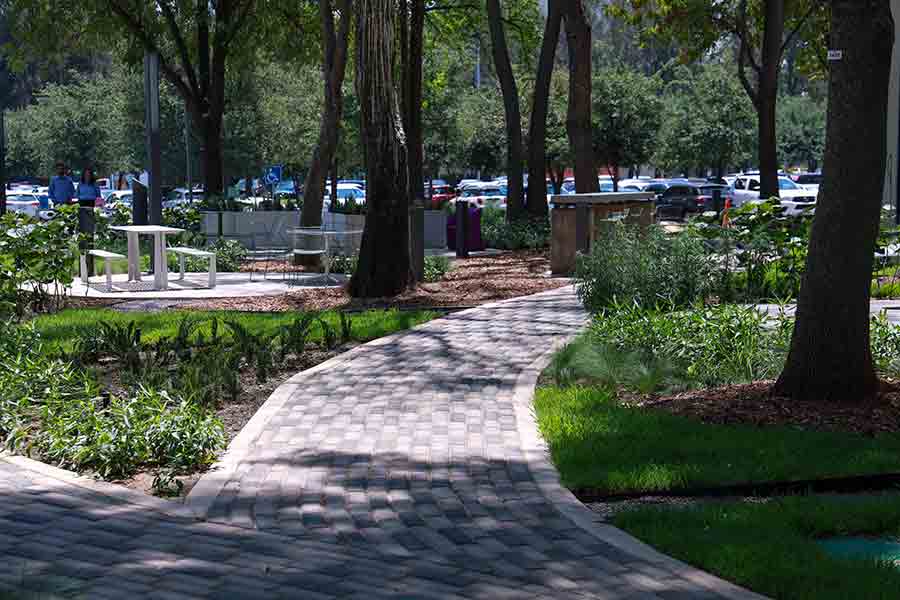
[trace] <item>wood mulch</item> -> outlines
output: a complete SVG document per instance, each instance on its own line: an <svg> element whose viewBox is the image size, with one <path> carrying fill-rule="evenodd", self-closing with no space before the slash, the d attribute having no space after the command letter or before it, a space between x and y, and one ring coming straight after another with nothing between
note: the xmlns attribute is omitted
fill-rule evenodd
<svg viewBox="0 0 900 600"><path fill-rule="evenodd" d="M265 297L198 300L179 304L178 308L202 310L226 310L268 312L335 309L354 310L373 308L415 308L472 306L551 290L570 284L568 279L550 277L549 251L518 251L451 261L453 266L442 281L422 284L396 297L359 300L351 298L345 288L294 290L279 296Z"/></svg>
<svg viewBox="0 0 900 600"><path fill-rule="evenodd" d="M810 431L850 432L869 436L900 431L900 382L888 381L884 383L881 395L875 402L848 404L840 404L825 402L803 402L771 396L773 381L762 381L749 384L724 386L711 389L690 391L668 396L623 397L623 403L632 406L659 409L667 412L692 418L708 424L731 425L748 425L760 427L787 427Z"/></svg>

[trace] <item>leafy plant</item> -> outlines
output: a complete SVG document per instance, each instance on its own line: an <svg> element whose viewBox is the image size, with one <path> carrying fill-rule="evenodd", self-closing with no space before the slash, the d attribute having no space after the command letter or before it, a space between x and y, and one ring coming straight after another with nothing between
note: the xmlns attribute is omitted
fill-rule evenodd
<svg viewBox="0 0 900 600"><path fill-rule="evenodd" d="M78 255L77 238L75 231L64 218L47 221L39 221L17 213L7 213L0 220L0 317L9 313L21 318L29 308L36 312L59 307L68 287L72 282Z"/></svg>
<svg viewBox="0 0 900 600"><path fill-rule="evenodd" d="M292 353L298 355L302 354L306 347L309 337L311 333L311 329L317 317L314 313L304 313L289 324L281 327L278 337L280 343L281 357L283 361L287 354Z"/></svg>
<svg viewBox="0 0 900 600"><path fill-rule="evenodd" d="M332 257L331 272L345 274L351 277L355 272L358 261L358 255L352 254L354 255L337 255Z"/></svg>
<svg viewBox="0 0 900 600"><path fill-rule="evenodd" d="M790 337L792 321L783 315L773 320L753 307L722 305L674 311L656 308L648 309L634 303L616 305L598 315L590 328L590 342L596 347L607 346L624 355L630 355L629 362L642 364L648 375L652 372L665 375L669 386L711 386L774 378L782 369Z"/></svg>
<svg viewBox="0 0 900 600"><path fill-rule="evenodd" d="M507 223L505 210L486 206L482 211L481 225L482 229L482 236L487 246L493 248L510 250L533 249L541 249L549 246L550 234L550 225L548 220L534 220L524 219L511 223Z"/></svg>
<svg viewBox="0 0 900 600"><path fill-rule="evenodd" d="M352 317L343 311L339 312L340 326L340 342L343 344L347 343L352 340L353 336L352 329Z"/></svg>
<svg viewBox="0 0 900 600"><path fill-rule="evenodd" d="M337 334L334 327L327 321L320 316L317 319L322 331L323 342L326 349L331 350L337 346L338 340Z"/></svg>
<svg viewBox="0 0 900 600"><path fill-rule="evenodd" d="M424 281L431 283L442 280L446 274L451 270L451 262L449 258L445 256L427 256L424 260Z"/></svg>
<svg viewBox="0 0 900 600"><path fill-rule="evenodd" d="M649 227L644 234L638 227L617 223L607 228L604 234L595 239L590 252L579 257L576 266L575 280L579 296L590 311L598 312L619 302L635 303L647 306L661 305L684 306L706 298L714 291L713 268L701 239L690 231L671 236L658 227Z"/></svg>

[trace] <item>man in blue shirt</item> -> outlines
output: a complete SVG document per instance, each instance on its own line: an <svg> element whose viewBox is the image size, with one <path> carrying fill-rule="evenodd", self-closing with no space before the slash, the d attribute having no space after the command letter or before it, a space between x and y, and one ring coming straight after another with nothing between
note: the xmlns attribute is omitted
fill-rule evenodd
<svg viewBox="0 0 900 600"><path fill-rule="evenodd" d="M72 179L66 173L66 165L61 161L56 163L57 175L51 178L48 191L48 195L55 205L68 204L72 202L75 195L75 187Z"/></svg>

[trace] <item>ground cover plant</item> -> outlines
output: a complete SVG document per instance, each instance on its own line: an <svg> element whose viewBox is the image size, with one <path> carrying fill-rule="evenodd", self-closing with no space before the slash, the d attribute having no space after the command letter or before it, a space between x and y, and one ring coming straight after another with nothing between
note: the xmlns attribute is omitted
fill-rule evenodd
<svg viewBox="0 0 900 600"><path fill-rule="evenodd" d="M109 479L120 479L148 473L153 475L153 486L158 493L180 493L183 478L199 472L210 464L285 376L334 356L353 344L369 340L422 323L437 315L426 312L370 311L354 315L339 313L266 314L180 311L153 313L121 313L104 309L82 309L41 316L22 326L9 322L2 325L0 392L0 437L6 447L69 468Z"/></svg>
<svg viewBox="0 0 900 600"><path fill-rule="evenodd" d="M539 423L567 486L590 487L608 493L649 491L900 471L900 434L896 427L900 406L895 393L884 407L859 407L858 411L796 404L786 408L774 401L768 404L753 397L749 420L741 413L730 419L727 394L716 399L716 389L773 378L782 368L793 323L783 312L773 318L752 307L721 305L668 310L627 304L603 310L581 337L558 352L544 374L549 385L537 390L536 405ZM882 315L872 318L872 350L875 363L883 374L896 375L900 353L900 331ZM711 400L682 411L684 391L710 389ZM767 428L754 411L794 411ZM855 418L886 425L881 430L850 425ZM820 422L805 419L807 410L823 416Z"/></svg>
<svg viewBox="0 0 900 600"><path fill-rule="evenodd" d="M816 540L837 536L882 536L897 539L900 535L900 505L895 494L867 497L786 497L763 502L714 502L683 509L671 508L644 508L623 511L614 516L614 523L664 552L735 583L771 597L787 600L864 598L885 600L895 598L900 587L900 571L892 564L879 563L874 560L838 558L827 555Z"/></svg>

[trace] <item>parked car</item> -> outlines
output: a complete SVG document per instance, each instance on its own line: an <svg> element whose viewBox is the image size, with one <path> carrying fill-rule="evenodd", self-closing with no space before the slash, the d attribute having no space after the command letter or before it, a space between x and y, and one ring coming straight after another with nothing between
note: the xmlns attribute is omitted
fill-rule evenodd
<svg viewBox="0 0 900 600"><path fill-rule="evenodd" d="M800 186L785 176L778 177L780 202L785 209L785 215L797 215L814 208L816 201L816 194L809 190ZM731 187L734 206L741 206L749 202L760 202L760 180L758 175L739 176Z"/></svg>
<svg viewBox="0 0 900 600"><path fill-rule="evenodd" d="M184 188L177 188L169 192L162 203L162 208L174 208L180 206L185 206L202 203L204 199L204 192L202 187L197 187L189 194L188 190Z"/></svg>
<svg viewBox="0 0 900 600"><path fill-rule="evenodd" d="M453 200L456 196L452 187L448 185L438 185L434 184L430 190L430 197L428 197L430 189L426 188L425 193L427 200L426 207L431 210L439 210L444 208L447 204Z"/></svg>
<svg viewBox="0 0 900 600"><path fill-rule="evenodd" d="M119 191L113 191L108 194L106 200L108 208L118 204L119 204L131 207L133 203L133 191L129 190L121 190Z"/></svg>
<svg viewBox="0 0 900 600"><path fill-rule="evenodd" d="M688 215L714 209L713 205L714 193L718 190L722 192L722 207L727 199L731 199L731 191L728 187L718 184L695 185L678 182L674 182L658 196L657 204L661 215L665 217L684 220Z"/></svg>
<svg viewBox="0 0 900 600"><path fill-rule="evenodd" d="M816 172L818 173L803 173L797 176L795 180L795 183L815 193L817 197L820 189L820 186L823 181L823 174Z"/></svg>
<svg viewBox="0 0 900 600"><path fill-rule="evenodd" d="M298 199L298 196L293 179L286 179L278 183L275 189L275 197L281 200L294 200Z"/></svg>
<svg viewBox="0 0 900 600"><path fill-rule="evenodd" d="M8 211L22 214L37 218L48 219L52 218L55 212L51 210L49 197L32 192L15 192L13 193L7 192L6 206Z"/></svg>
<svg viewBox="0 0 900 600"><path fill-rule="evenodd" d="M353 201L357 204L365 204L366 200L366 190L356 183L339 183L337 185L337 203L341 204L349 201ZM325 195L323 199L323 210L327 210L331 203L331 187L327 186Z"/></svg>
<svg viewBox="0 0 900 600"><path fill-rule="evenodd" d="M498 185L489 183L469 186L463 189L459 196L460 199L464 199L470 203L482 208L487 206L506 209L506 190Z"/></svg>

